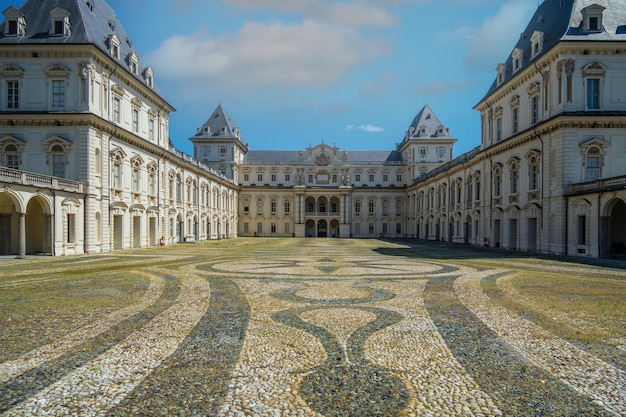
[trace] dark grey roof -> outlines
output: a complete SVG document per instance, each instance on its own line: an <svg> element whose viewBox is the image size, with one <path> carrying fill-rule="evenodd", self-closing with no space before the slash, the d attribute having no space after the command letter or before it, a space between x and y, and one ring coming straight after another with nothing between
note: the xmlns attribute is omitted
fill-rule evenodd
<svg viewBox="0 0 626 417"><path fill-rule="evenodd" d="M62 44L66 45L79 44L91 44L109 55L109 48L106 43L107 39L112 35L117 35L120 41L120 55L119 64L137 79L145 83L144 70L148 67L142 63L138 53L134 48L131 40L114 11L105 0L28 0L17 10L25 17L26 23L25 36L8 36L4 33L5 25L0 25L0 45L13 44L27 45L32 44ZM50 11L58 7L68 12L71 26L71 32L69 36L54 36L50 35L51 20ZM138 58L139 74L133 74L130 70L130 64L127 58L132 51ZM161 95L154 83L152 89L157 94ZM10 6L5 12L12 8Z"/></svg>
<svg viewBox="0 0 626 417"><path fill-rule="evenodd" d="M231 115L223 108L222 104L219 104L215 110L204 124L198 130L196 134L192 139L209 139L213 138L218 139L232 139L241 140L240 133Z"/></svg>
<svg viewBox="0 0 626 417"><path fill-rule="evenodd" d="M304 151L289 151L251 150L246 155L244 159L244 164L251 164L307 166L315 165L313 161L308 161L309 155ZM349 165L374 165L397 164L403 163L401 152L393 151L338 151L337 163L330 163L334 166Z"/></svg>
<svg viewBox="0 0 626 417"><path fill-rule="evenodd" d="M626 41L626 3L622 0L545 0L538 8L531 20L519 39L513 50L520 48L523 52L523 59L521 68L514 73L522 71L559 43L563 41ZM582 12L585 8L597 4L605 8L602 19L603 27L601 31L595 32L588 32L584 31L582 19ZM498 83L496 78L486 94L485 98L493 93L513 77L513 59L511 53L505 63L506 68L503 82ZM536 31L544 33L543 46L541 52L532 57L532 45L531 38Z"/></svg>
<svg viewBox="0 0 626 417"><path fill-rule="evenodd" d="M413 120L409 128L409 139L455 139L449 133L447 127L446 129L427 103Z"/></svg>

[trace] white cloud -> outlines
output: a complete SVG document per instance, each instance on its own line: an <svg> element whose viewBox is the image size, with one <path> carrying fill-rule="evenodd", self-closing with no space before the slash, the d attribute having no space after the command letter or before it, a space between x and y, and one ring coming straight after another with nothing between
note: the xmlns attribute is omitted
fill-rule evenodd
<svg viewBox="0 0 626 417"><path fill-rule="evenodd" d="M469 67L483 69L496 67L494 63L503 62L514 46L525 26L536 9L536 0L510 0L503 4L494 16L486 18L482 26L474 31L464 29L464 33L469 35L469 40L466 52L465 61Z"/></svg>
<svg viewBox="0 0 626 417"><path fill-rule="evenodd" d="M192 89L197 87L199 83L228 90L283 88L326 88L352 72L357 67L387 54L388 49L381 41L365 36L359 31L314 20L307 20L300 23L287 24L278 22L266 23L246 23L236 34L226 34L216 37L201 32L191 36L176 35L166 40L148 58L157 72L158 77L181 82Z"/></svg>
<svg viewBox="0 0 626 417"><path fill-rule="evenodd" d="M397 18L378 4L371 5L360 2L345 3L319 0L316 1L306 0L221 0L225 3L248 11L269 9L273 11L287 13L293 13L304 17L334 22L342 24L354 26L375 27L386 27L391 26L397 23Z"/></svg>
<svg viewBox="0 0 626 417"><path fill-rule="evenodd" d="M348 125L345 130L352 131L361 131L371 133L377 133L384 132L384 128L376 126L369 124L365 125L358 125L360 126Z"/></svg>

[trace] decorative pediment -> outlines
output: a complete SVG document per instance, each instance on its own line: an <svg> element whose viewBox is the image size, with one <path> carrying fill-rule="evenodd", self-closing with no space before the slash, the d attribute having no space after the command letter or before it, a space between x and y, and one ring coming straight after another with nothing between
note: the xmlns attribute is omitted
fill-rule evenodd
<svg viewBox="0 0 626 417"><path fill-rule="evenodd" d="M600 149L603 154L606 149L610 147L609 143L603 139L598 137L596 137L583 142L579 146L584 154L588 153L589 149L596 148Z"/></svg>
<svg viewBox="0 0 626 417"><path fill-rule="evenodd" d="M141 108L143 104L140 100L136 98L132 98L131 101L131 103L134 107Z"/></svg>
<svg viewBox="0 0 626 417"><path fill-rule="evenodd" d="M15 65L9 64L0 68L0 77L7 78L22 78L24 75L24 70L17 66Z"/></svg>
<svg viewBox="0 0 626 417"><path fill-rule="evenodd" d="M520 97L516 95L512 97L510 101L510 106L513 107L518 107L520 103Z"/></svg>
<svg viewBox="0 0 626 417"><path fill-rule="evenodd" d="M508 159L507 164L511 170L516 167L517 167L520 160L518 157L512 157Z"/></svg>
<svg viewBox="0 0 626 417"><path fill-rule="evenodd" d="M530 161L533 157L537 159L540 157L541 151L540 151L536 149L531 149L525 154L525 158Z"/></svg>
<svg viewBox="0 0 626 417"><path fill-rule="evenodd" d="M140 155L136 154L133 154L130 159L131 163L131 165L136 167L140 166L144 164L144 160L143 159Z"/></svg>
<svg viewBox="0 0 626 417"><path fill-rule="evenodd" d="M494 116L497 118L502 117L503 113L503 108L500 106L499 106L494 109Z"/></svg>
<svg viewBox="0 0 626 417"><path fill-rule="evenodd" d="M111 86L111 91L116 94L122 97L124 96L124 90L120 85L116 84L115 84Z"/></svg>
<svg viewBox="0 0 626 417"><path fill-rule="evenodd" d="M54 146L61 146L64 152L69 152L71 145L72 147L72 142L68 140L58 136L51 136L41 142L42 146L47 150L51 150Z"/></svg>
<svg viewBox="0 0 626 417"><path fill-rule="evenodd" d="M45 73L47 77L52 78L69 78L71 71L67 68L61 65L56 64L48 67L44 70Z"/></svg>
<svg viewBox="0 0 626 417"><path fill-rule="evenodd" d="M534 82L532 83L531 83L527 91L529 96L531 97L539 94L540 92L540 85L538 82Z"/></svg>
<svg viewBox="0 0 626 417"><path fill-rule="evenodd" d="M120 147L116 147L111 150L110 155L113 160L120 162L126 158L127 156L126 152Z"/></svg>
<svg viewBox="0 0 626 417"><path fill-rule="evenodd" d="M583 68L583 76L587 77L592 76L601 76L601 77L605 76L607 69L603 64L596 62L590 64Z"/></svg>
<svg viewBox="0 0 626 417"><path fill-rule="evenodd" d="M21 152L25 149L26 142L14 136L10 135L6 135L0 138L0 150L2 150L6 148L6 146L11 145L15 146L15 148L19 151L17 152Z"/></svg>

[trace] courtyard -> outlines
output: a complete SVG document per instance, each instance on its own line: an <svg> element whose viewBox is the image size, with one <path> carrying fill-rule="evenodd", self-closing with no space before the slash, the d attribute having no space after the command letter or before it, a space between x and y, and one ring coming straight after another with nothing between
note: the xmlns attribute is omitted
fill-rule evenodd
<svg viewBox="0 0 626 417"><path fill-rule="evenodd" d="M590 265L530 257L517 253L498 252L413 241L242 238L131 251L58 258L33 257L0 261L0 412L2 416L607 416L626 416L626 271L621 263Z"/></svg>

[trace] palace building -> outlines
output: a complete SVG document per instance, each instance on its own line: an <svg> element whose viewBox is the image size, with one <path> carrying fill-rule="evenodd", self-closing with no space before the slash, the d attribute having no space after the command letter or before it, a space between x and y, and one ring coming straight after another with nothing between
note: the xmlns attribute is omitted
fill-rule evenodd
<svg viewBox="0 0 626 417"><path fill-rule="evenodd" d="M101 252L241 236L331 238L414 238L541 253L593 257L626 257L626 76L626 0L544 0L509 55L496 68L495 80L475 106L481 117L482 136L476 149L457 157L452 154L455 138L428 105L423 107L392 149L369 151L344 150L322 143L298 151L253 150L221 103L192 137L193 157L177 151L169 142L168 119L174 109L158 90L153 69L143 63L115 13L104 0L28 0L20 7L6 8L0 31L0 255L54 254L61 255Z"/></svg>

